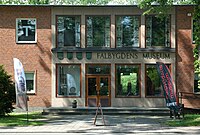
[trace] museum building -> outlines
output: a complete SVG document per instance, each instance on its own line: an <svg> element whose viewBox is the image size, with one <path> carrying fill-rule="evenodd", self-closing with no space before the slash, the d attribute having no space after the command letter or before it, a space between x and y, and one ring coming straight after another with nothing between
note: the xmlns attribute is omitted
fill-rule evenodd
<svg viewBox="0 0 200 135"><path fill-rule="evenodd" d="M147 108L166 107L164 94L156 67L156 62L163 62L168 66L174 81L174 85L177 94L181 98L180 102L184 103L185 107L192 108L200 108L200 96L198 95L200 91L196 86L199 77L194 74L194 65L193 50L194 46L193 37L193 21L192 17L193 11L193 6L173 6L168 15L162 19L157 18L155 14L143 15L144 11L135 6L80 6L48 5L0 5L1 18L0 23L0 62L5 68L8 73L14 76L13 63L13 58L18 58L23 64L26 76L27 89L29 98L29 107L71 107L73 101L76 100L78 107L96 107L98 94L102 107L140 107Z"/></svg>

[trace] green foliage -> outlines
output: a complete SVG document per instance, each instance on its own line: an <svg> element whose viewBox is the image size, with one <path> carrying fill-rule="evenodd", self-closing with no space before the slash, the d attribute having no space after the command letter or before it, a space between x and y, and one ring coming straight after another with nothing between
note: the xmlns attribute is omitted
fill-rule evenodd
<svg viewBox="0 0 200 135"><path fill-rule="evenodd" d="M50 0L28 0L28 3L31 4L49 4L50 2Z"/></svg>
<svg viewBox="0 0 200 135"><path fill-rule="evenodd" d="M29 125L30 127L30 125L35 126L43 125L46 123L40 120L44 117L41 114L41 112L31 112L33 113L29 113L28 116L28 124L27 121L27 114L25 113L12 113L8 116L0 117L0 126L25 126Z"/></svg>
<svg viewBox="0 0 200 135"><path fill-rule="evenodd" d="M62 4L67 5L103 5L107 4L110 0L30 0L26 1L22 0L0 0L0 4L30 4L34 5L41 4L45 4L60 5L64 5Z"/></svg>
<svg viewBox="0 0 200 135"><path fill-rule="evenodd" d="M173 120L175 119L166 122L167 125L175 127L182 126L200 126L200 115L194 114L188 114L182 119L177 119Z"/></svg>
<svg viewBox="0 0 200 135"><path fill-rule="evenodd" d="M0 115L5 115L13 111L13 106L12 106L15 101L15 89L13 81L11 79L11 75L10 77L4 69L3 66L0 66Z"/></svg>
<svg viewBox="0 0 200 135"><path fill-rule="evenodd" d="M161 15L163 16L168 14L169 13L165 11L169 11L171 8L173 4L173 0L139 0L139 7L145 10L144 14L150 14L150 13L154 14Z"/></svg>
<svg viewBox="0 0 200 135"><path fill-rule="evenodd" d="M139 7L145 10L144 14L154 13L159 15L157 16L161 17L166 16L168 12L171 8L174 3L179 4L194 4L195 9L193 14L193 18L195 21L194 26L195 28L194 33L195 45L196 45L193 51L194 57L194 63L195 73L199 74L200 76L200 68L199 64L200 64L199 58L200 40L200 0L181 0L177 2L176 0L138 0L139 4ZM200 86L200 80L199 82L199 88ZM156 5L158 6L155 6Z"/></svg>

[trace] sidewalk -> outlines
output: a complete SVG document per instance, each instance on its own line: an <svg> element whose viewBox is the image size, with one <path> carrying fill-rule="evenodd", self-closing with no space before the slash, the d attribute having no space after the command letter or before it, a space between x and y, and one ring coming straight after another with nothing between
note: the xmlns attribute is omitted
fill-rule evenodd
<svg viewBox="0 0 200 135"><path fill-rule="evenodd" d="M34 126L12 127L0 127L0 134L13 133L66 133L70 133L72 134L77 133L81 134L80 133L109 134L120 134L118 133L127 134L178 134L200 134L200 127L169 127L163 124L164 121L170 119L169 116L150 116L120 115L105 115L104 117L106 125L105 127L103 124L101 115L98 115L98 118L96 122L96 125L93 124L95 115L68 115L53 116L49 115L44 119L42 119L48 123L42 126Z"/></svg>

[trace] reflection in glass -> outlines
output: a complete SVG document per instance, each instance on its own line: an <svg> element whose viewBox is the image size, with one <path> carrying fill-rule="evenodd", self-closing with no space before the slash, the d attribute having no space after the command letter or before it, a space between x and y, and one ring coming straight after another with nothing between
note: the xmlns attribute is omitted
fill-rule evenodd
<svg viewBox="0 0 200 135"><path fill-rule="evenodd" d="M123 47L121 46L130 47L139 47L139 36L140 18L139 16L117 16L116 23L116 32L117 38L116 36L117 40L116 41L117 47Z"/></svg>
<svg viewBox="0 0 200 135"><path fill-rule="evenodd" d="M78 65L59 65L58 68L58 95L69 96L80 96L80 66Z"/></svg>
<svg viewBox="0 0 200 135"><path fill-rule="evenodd" d="M160 18L153 16L147 16L146 19L146 46L150 47L153 46L157 46L170 47L170 18L169 16L164 18Z"/></svg>
<svg viewBox="0 0 200 135"><path fill-rule="evenodd" d="M86 69L87 74L110 74L110 66L108 65L88 65Z"/></svg>
<svg viewBox="0 0 200 135"><path fill-rule="evenodd" d="M97 95L97 85L96 78L88 78L88 95L91 96Z"/></svg>
<svg viewBox="0 0 200 135"><path fill-rule="evenodd" d="M194 93L198 94L197 93L199 94L200 92L200 88L198 87L200 78L199 74L195 73L194 76Z"/></svg>
<svg viewBox="0 0 200 135"><path fill-rule="evenodd" d="M86 41L87 47L110 47L110 17L106 16L88 16L87 19L87 25L86 27L87 31L86 29L87 43Z"/></svg>
<svg viewBox="0 0 200 135"><path fill-rule="evenodd" d="M58 47L71 46L81 47L80 46L80 16L58 16L57 19L57 43Z"/></svg>
<svg viewBox="0 0 200 135"><path fill-rule="evenodd" d="M35 90L34 85L35 87L34 80L35 80L34 77L34 72L30 72L32 73L25 73L26 81L27 93L35 93Z"/></svg>
<svg viewBox="0 0 200 135"><path fill-rule="evenodd" d="M20 42L18 43L23 42L21 43L26 42L36 42L36 19L17 19L17 42Z"/></svg>
<svg viewBox="0 0 200 135"><path fill-rule="evenodd" d="M102 78L104 77L100 78L100 95L103 96L108 96L109 94L109 93L108 86L109 88L108 83L108 78L106 77Z"/></svg>
<svg viewBox="0 0 200 135"><path fill-rule="evenodd" d="M116 71L117 69L116 76L116 91L117 89L116 94L118 96L126 96L124 97L133 96L139 96L140 91L139 88L139 82L140 78L139 80L140 73L139 69L139 65L116 65Z"/></svg>
<svg viewBox="0 0 200 135"><path fill-rule="evenodd" d="M149 96L163 96L163 92L164 93L161 85L160 78L157 71L156 66L157 65L146 65L146 95Z"/></svg>

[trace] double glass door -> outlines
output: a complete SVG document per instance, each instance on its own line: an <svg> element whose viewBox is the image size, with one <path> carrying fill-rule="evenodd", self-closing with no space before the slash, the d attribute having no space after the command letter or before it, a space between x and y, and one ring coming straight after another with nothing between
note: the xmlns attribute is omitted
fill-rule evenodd
<svg viewBox="0 0 200 135"><path fill-rule="evenodd" d="M86 105L90 107L93 107L98 106L99 103L101 103L101 106L106 107L110 106L110 99L111 95L110 90L110 76L104 75L106 76L96 75L90 75L92 76L87 76L86 85Z"/></svg>

